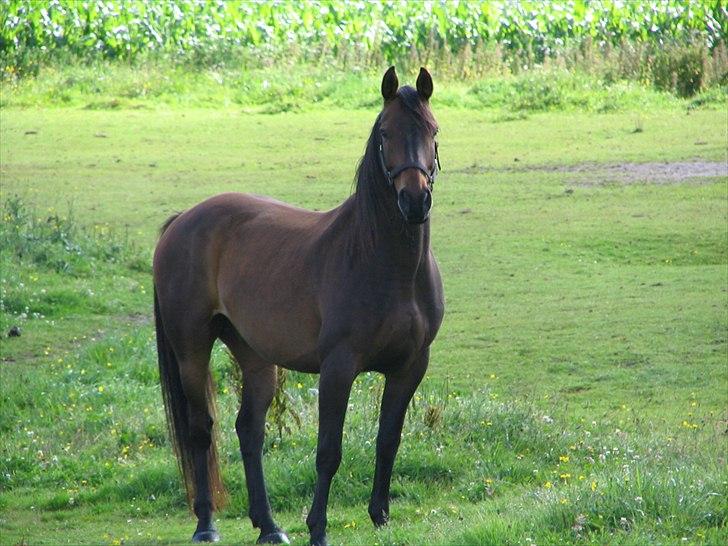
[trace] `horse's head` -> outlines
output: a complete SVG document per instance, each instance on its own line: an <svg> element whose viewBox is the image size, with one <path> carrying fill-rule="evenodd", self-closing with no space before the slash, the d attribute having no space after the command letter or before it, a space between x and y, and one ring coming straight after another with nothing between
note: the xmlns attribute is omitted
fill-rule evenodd
<svg viewBox="0 0 728 546"><path fill-rule="evenodd" d="M384 106L379 118L379 158L387 183L395 189L398 208L408 223L419 224L427 221L432 205L432 191L435 177L439 169L439 162L435 137L437 133L437 125L429 106L429 99L433 91L432 76L422 67L416 82L416 90L408 86L398 87L398 80L394 67L390 67L383 77L381 89L384 100Z"/></svg>

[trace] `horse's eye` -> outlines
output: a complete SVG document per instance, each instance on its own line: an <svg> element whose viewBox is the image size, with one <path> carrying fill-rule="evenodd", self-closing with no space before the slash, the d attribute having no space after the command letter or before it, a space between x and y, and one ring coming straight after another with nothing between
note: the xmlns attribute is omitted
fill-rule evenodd
<svg viewBox="0 0 728 546"><path fill-rule="evenodd" d="M388 135L386 131L382 130L381 129L380 134L381 138L383 139L387 139L388 137Z"/></svg>

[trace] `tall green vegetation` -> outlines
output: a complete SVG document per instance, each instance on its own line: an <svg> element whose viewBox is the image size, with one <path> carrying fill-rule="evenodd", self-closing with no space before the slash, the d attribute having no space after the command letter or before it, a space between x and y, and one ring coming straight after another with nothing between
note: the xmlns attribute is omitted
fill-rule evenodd
<svg viewBox="0 0 728 546"><path fill-rule="evenodd" d="M462 77L480 76L487 72L518 71L537 65L553 63L590 68L603 65L608 76L635 79L690 97L714 82L725 80L727 61L724 40L728 9L718 0L656 0L636 2L574 0L554 3L505 1L449 2L442 0L426 2L353 2L345 0L309 0L302 2L220 2L131 0L75 2L68 0L53 0L44 5L33 0L9 0L0 7L0 62L4 78L35 71L50 59L114 59L130 61L160 57L201 67L228 65L258 67L281 62L315 62L334 59L341 68L365 68L392 63L407 65L428 64Z"/></svg>

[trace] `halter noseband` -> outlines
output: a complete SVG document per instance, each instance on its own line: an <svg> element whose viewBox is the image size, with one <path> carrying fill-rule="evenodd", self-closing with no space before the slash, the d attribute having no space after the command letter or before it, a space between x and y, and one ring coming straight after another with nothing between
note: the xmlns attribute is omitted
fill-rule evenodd
<svg viewBox="0 0 728 546"><path fill-rule="evenodd" d="M420 171L426 176L430 190L433 190L436 173L441 169L438 151L438 146L436 141L435 144L435 167L429 172L420 162L412 162L406 163L397 167L391 171L387 169L383 151L383 146L380 141L379 148L379 158L381 166L387 180L389 187L393 187L395 178L404 171L408 169L414 168Z"/></svg>

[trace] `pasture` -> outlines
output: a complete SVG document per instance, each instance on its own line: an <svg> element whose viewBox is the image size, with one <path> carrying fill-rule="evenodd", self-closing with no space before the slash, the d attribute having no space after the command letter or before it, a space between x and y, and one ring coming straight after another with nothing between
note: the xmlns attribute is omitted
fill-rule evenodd
<svg viewBox="0 0 728 546"><path fill-rule="evenodd" d="M726 438L728 377L726 373L727 200L724 111L667 106L640 113L549 112L511 118L497 110L438 107L437 88L432 105L441 127L440 147L443 169L434 193L433 244L445 281L447 311L426 378L411 408L393 478L390 526L374 531L366 512L373 462L380 377L368 374L356 381L345 428L343 462L333 484L328 536L336 544L382 544L723 543L728 537ZM2 339L0 418L0 541L4 544L114 544L185 543L193 528L165 429L155 361L149 263L159 224L169 215L220 191L243 191L269 195L310 209L330 209L350 194L354 170L377 110L321 108L270 115L233 107L211 110L150 102L142 109L6 108L2 110L2 331L20 325L22 336ZM315 479L316 377L289 373L270 420L264 459L273 508L295 544L305 544L308 536L304 521ZM221 348L214 355L223 474L232 499L217 523L225 543L249 543L257 538L247 519L244 479L234 429L238 392L234 368Z"/></svg>
<svg viewBox="0 0 728 546"><path fill-rule="evenodd" d="M446 318L432 349L429 373L411 405L392 482L391 523L375 531L367 514L383 378L365 373L355 383L344 428L343 457L329 504L329 540L335 544L387 545L728 544L728 172L726 168L727 7L713 0L621 2L364 2L310 0L294 3L104 1L6 0L0 11L0 544L188 544L195 519L187 508L162 410L152 314L151 257L162 221L218 192L239 191L269 195L309 209L330 210L352 193L355 168L379 107L381 71L393 63L406 84L423 64L434 74L442 172L435 187L431 239L445 283ZM287 373L268 416L264 463L273 512L296 545L309 542L305 521L316 481L317 376ZM231 503L215 516L225 544L252 543L258 535L248 521L246 486L234 425L241 390L239 371L221 345L213 351L222 470Z"/></svg>

